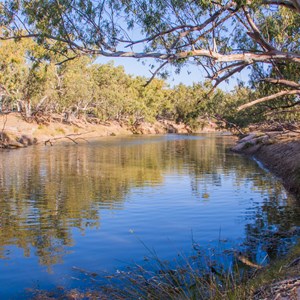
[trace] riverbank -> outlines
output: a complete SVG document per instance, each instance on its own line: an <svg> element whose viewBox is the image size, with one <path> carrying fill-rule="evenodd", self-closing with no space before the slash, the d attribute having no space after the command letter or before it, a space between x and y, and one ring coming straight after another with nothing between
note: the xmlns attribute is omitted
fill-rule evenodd
<svg viewBox="0 0 300 300"><path fill-rule="evenodd" d="M56 142L63 141L78 143L91 139L100 137L139 134L154 134L177 133L196 133L198 130L193 130L187 125L182 123L178 124L172 121L166 120L162 120L152 123L142 122L133 126L125 123L115 121L107 122L100 122L96 119L93 123L81 120L77 120L67 123L63 122L60 116L53 116L53 118L43 122L38 122L35 120L25 120L19 113L12 113L8 114L0 114L0 148L5 148L10 149L26 147L35 144L52 144ZM216 131L216 127L213 123L199 129L202 132L212 132Z"/></svg>
<svg viewBox="0 0 300 300"><path fill-rule="evenodd" d="M254 132L241 139L232 149L234 151L243 154L252 156L260 162L269 170L279 178L280 178L286 189L296 196L297 199L300 199L300 133L294 132L282 133L284 132Z"/></svg>
<svg viewBox="0 0 300 300"><path fill-rule="evenodd" d="M300 201L300 134L297 132L253 132L239 140L232 150L241 154L251 156L258 160L266 168L280 179L287 190L293 194L298 201ZM233 299L252 299L257 300L264 299L269 300L278 299L300 299L300 243L298 243L286 257L273 262L266 268L261 271L251 280L244 286L234 292Z"/></svg>
<svg viewBox="0 0 300 300"><path fill-rule="evenodd" d="M211 299L256 300L300 300L300 242L284 257L271 262L268 266L261 268L256 268L255 265L246 260L245 269L238 269L238 262L236 262L236 269L233 273L225 271L221 269L214 269L214 264L211 258L207 262L207 268L213 270L208 273L203 273L204 269L193 268L188 262L185 266L181 265L174 269L169 269L168 264L156 258L156 263L159 269L156 271L150 271L138 266L131 269L129 268L125 271L119 271L105 278L112 281L112 283L87 291L82 291L75 289L65 289L61 287L51 291L35 290L29 290L30 299L40 300L61 299L118 299L122 300L133 299L151 299L155 300L168 299L200 299L207 300ZM98 275L85 270L78 270L92 280ZM252 271L247 271L247 267L252 267Z"/></svg>
<svg viewBox="0 0 300 300"><path fill-rule="evenodd" d="M225 299L252 300L296 300L300 299L300 243L298 243L285 257L272 261L270 265L256 272L253 277L249 279L246 283L240 285L234 286L232 290L227 292Z"/></svg>

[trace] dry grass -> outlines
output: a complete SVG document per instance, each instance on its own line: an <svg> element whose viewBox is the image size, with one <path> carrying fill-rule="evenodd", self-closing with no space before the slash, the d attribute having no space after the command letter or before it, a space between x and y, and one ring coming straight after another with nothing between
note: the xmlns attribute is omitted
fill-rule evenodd
<svg viewBox="0 0 300 300"><path fill-rule="evenodd" d="M260 270L252 268L248 266L244 267L236 260L232 263L231 268L221 266L215 263L211 258L206 257L199 251L196 256L187 258L180 256L176 259L177 264L172 269L170 263L159 260L153 252L153 262L151 259L151 268L144 267L138 265L116 273L106 277L106 283L98 286L96 289L83 292L75 289L67 290L61 288L51 291L30 290L30 299L40 300L61 299L99 299L104 300L108 299L123 300L147 299L148 300L217 300L221 299L248 300L275 299L283 290L285 295L291 295L299 288L300 294L300 242L287 255L285 258L274 261L268 266ZM90 276L91 281L97 280L97 274L78 269L79 272L84 272L85 276Z"/></svg>
<svg viewBox="0 0 300 300"><path fill-rule="evenodd" d="M246 284L242 284L239 288L235 290L229 295L229 299L256 299L254 300L268 299L272 300L276 298L277 299L281 299L278 290L272 287L279 286L284 286L285 291L284 291L286 295L293 292L294 289L298 287L300 293L300 241L298 243L284 258L273 261L271 264L264 269L260 271L250 280ZM290 282L290 284L286 286L286 282ZM293 299L289 297L285 299Z"/></svg>

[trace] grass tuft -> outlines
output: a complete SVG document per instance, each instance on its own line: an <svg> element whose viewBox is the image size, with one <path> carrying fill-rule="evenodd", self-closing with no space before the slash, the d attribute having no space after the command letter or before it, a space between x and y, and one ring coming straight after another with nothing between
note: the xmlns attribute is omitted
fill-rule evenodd
<svg viewBox="0 0 300 300"><path fill-rule="evenodd" d="M291 282L297 282L300 272L300 242L284 258L275 260L265 267L261 268L256 267L245 259L241 259L241 253L233 253L219 257L215 254L208 256L195 246L196 255L186 258L180 254L174 263L160 260L154 251L150 252L152 259L146 263L150 266L136 265L125 270L119 270L114 274L106 276L105 283L98 285L96 289L83 292L76 290L69 290L58 289L50 292L40 291L34 291L31 298L36 300L47 299L110 299L122 300L133 299L162 300L219 300L224 299L243 300L274 299L272 284L283 279L291 279ZM83 271L85 275L90 276L90 280L95 282L97 274ZM223 265L217 262L223 261Z"/></svg>

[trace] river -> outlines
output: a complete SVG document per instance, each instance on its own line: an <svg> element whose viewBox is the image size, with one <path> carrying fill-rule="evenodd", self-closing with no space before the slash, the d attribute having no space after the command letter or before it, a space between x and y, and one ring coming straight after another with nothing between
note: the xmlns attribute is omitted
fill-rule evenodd
<svg viewBox="0 0 300 300"><path fill-rule="evenodd" d="M212 134L204 135L180 135L111 137L78 144L57 144L53 146L37 146L0 153L0 299L19 299L24 297L27 288L45 289L50 290L58 286L69 288L86 288L91 284L85 277L83 270L100 274L111 274L132 265L151 261L154 252L162 260L172 260L180 253L189 257L195 249L195 244L209 255L216 249L228 250L233 249L250 250L252 260L260 264L265 264L272 258L285 251L286 240L293 243L291 236L282 243L268 244L261 237L281 232L291 232L300 225L300 210L296 200L286 192L278 180L252 160L228 151L233 142L230 137Z"/></svg>

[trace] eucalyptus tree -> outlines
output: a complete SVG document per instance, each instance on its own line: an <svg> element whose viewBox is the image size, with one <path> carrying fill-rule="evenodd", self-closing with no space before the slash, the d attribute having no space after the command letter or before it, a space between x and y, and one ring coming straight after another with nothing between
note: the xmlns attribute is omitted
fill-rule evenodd
<svg viewBox="0 0 300 300"><path fill-rule="evenodd" d="M82 55L93 56L120 57L152 58L160 62L159 67L153 72L153 76L164 71L167 64L172 64L179 68L189 62L196 63L208 77L213 80L213 90L219 84L245 69L250 69L258 81L275 87L268 90L266 94L238 108L244 109L256 104L282 98L292 105L299 104L300 85L298 72L300 61L299 42L300 0L239 0L235 1L181 0L106 0L99 1L85 0L32 0L6 0L1 3L2 39L32 37L51 51L59 52L66 58L62 60L69 60Z"/></svg>
<svg viewBox="0 0 300 300"><path fill-rule="evenodd" d="M93 81L93 102L94 106L92 110L96 117L104 121L109 120L116 120L121 121L128 118L131 113L131 109L130 108L137 97L137 91L132 87L133 83L133 78L125 73L124 67L115 67L111 62L103 65L95 64L91 66L90 70Z"/></svg>
<svg viewBox="0 0 300 300"><path fill-rule="evenodd" d="M0 85L4 92L2 98L2 110L8 109L11 110L15 108L20 111L24 112L26 117L30 117L32 112L32 103L36 106L47 98L47 83L50 73L45 64L30 59L31 56L39 56L43 55L44 49L29 39L16 42L10 41L0 41Z"/></svg>
<svg viewBox="0 0 300 300"><path fill-rule="evenodd" d="M112 62L105 64L97 64L92 58L85 56L77 57L62 64L56 64L62 56L56 53L46 53L43 48L30 39L23 39L16 41L0 41L0 84L2 91L0 102L2 110L10 111L18 108L27 118L35 117L37 121L48 120L53 113L63 114L65 121L71 122L81 118L85 120L89 117L102 121L113 120L134 124L140 121L155 121L158 115L163 115L163 111L168 109L170 102L168 97L170 90L164 80L154 79L151 85L144 88L147 79L142 77L136 77L126 74L123 67L115 67Z"/></svg>

